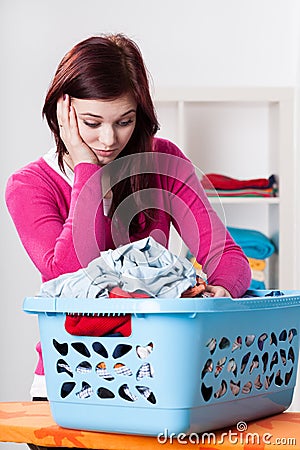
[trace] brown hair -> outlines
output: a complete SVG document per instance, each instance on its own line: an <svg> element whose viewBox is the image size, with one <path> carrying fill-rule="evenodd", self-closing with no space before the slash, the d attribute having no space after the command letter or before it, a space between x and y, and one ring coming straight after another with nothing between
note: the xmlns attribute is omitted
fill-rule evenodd
<svg viewBox="0 0 300 450"><path fill-rule="evenodd" d="M66 151L65 146L60 136L56 112L57 101L63 94L67 94L71 97L82 99L95 99L112 100L128 93L132 94L137 104L136 126L128 143L121 153L120 157L133 154L152 151L152 140L159 127L153 103L151 98L147 73L140 50L136 43L129 38L121 34L109 34L91 37L75 45L64 57L58 67L48 91L42 111L54 136L57 147L59 167L63 170L63 156ZM122 200L132 193L149 187L149 176L142 176L137 174L120 182L113 190L113 202L110 213L111 216ZM138 228L138 220L134 226L135 232Z"/></svg>

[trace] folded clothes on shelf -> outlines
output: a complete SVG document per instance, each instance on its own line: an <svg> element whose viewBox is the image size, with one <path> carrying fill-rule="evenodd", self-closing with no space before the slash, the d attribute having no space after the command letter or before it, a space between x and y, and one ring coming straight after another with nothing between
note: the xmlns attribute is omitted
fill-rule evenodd
<svg viewBox="0 0 300 450"><path fill-rule="evenodd" d="M250 283L249 289L262 290L266 289L266 286L264 281L255 280L253 277L251 280L251 285Z"/></svg>
<svg viewBox="0 0 300 450"><path fill-rule="evenodd" d="M275 251L275 247L271 240L260 231L233 227L226 227L234 240L242 248L248 259L251 270L252 276L250 287L252 289L265 289L265 275L264 270L266 266L266 262L265 259L271 256Z"/></svg>
<svg viewBox="0 0 300 450"><path fill-rule="evenodd" d="M271 256L275 251L275 247L273 243L266 235L261 232L257 230L252 230L248 229L231 227L226 227L234 240L243 250L247 257L254 258L259 260L263 260Z"/></svg>
<svg viewBox="0 0 300 450"><path fill-rule="evenodd" d="M273 197L278 195L278 183L275 175L272 175L268 178L261 178L242 180L230 177L220 174L211 173L209 174L205 174L201 182L208 196L235 196L258 197Z"/></svg>
<svg viewBox="0 0 300 450"><path fill-rule="evenodd" d="M266 261L264 260L248 257L249 264L252 271L256 272L257 271L262 271L265 269L266 265Z"/></svg>

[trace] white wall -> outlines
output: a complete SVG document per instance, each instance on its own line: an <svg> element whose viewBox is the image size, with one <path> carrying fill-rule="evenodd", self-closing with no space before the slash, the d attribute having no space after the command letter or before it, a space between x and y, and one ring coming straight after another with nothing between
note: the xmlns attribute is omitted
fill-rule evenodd
<svg viewBox="0 0 300 450"><path fill-rule="evenodd" d="M299 85L300 2L295 0L186 0L182 3L171 0L153 0L149 2L138 0L119 1L89 0L82 1L74 0L1 0L0 13L1 70L0 74L1 180L1 249L2 313L0 317L1 352L1 370L0 401L27 400L35 358L33 347L38 335L36 319L25 315L21 310L23 296L35 294L39 286L39 276L24 252L17 238L3 201L5 182L11 172L44 153L52 142L46 126L41 119L41 109L45 92L56 67L63 54L76 42L91 35L103 32L124 32L136 40L141 47L155 86L240 85L273 85L292 86Z"/></svg>

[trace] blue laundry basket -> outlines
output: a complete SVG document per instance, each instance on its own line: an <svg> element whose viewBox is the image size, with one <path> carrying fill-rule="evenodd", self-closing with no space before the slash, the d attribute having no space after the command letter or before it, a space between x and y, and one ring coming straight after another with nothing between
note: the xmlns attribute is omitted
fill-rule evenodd
<svg viewBox="0 0 300 450"><path fill-rule="evenodd" d="M24 311L38 315L48 394L53 418L61 427L101 431L149 435L203 432L282 412L291 404L296 378L299 348L300 316L300 292L286 291L282 297L265 297L266 291L253 292L257 297L233 300L229 298L167 299L81 299L25 298ZM97 314L131 314L132 330L130 337L104 337L74 336L66 332L64 325L66 313Z"/></svg>

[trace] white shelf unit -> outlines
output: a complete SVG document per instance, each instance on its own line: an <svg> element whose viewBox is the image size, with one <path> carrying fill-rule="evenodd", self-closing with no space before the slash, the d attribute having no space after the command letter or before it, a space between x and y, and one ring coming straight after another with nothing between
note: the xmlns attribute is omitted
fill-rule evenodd
<svg viewBox="0 0 300 450"><path fill-rule="evenodd" d="M189 88L156 88L153 95L161 128L158 134L176 143L191 160L199 173L218 173L240 179L266 178L274 173L279 179L279 196L274 198L221 198L221 206L218 199L211 198L212 204L221 215L225 212L223 219L227 225L259 230L272 239L276 246L276 253L268 259L266 284L268 288L297 289L296 271L297 253L296 219L295 215L296 203L296 165L295 124L295 90L291 87L193 87Z"/></svg>

